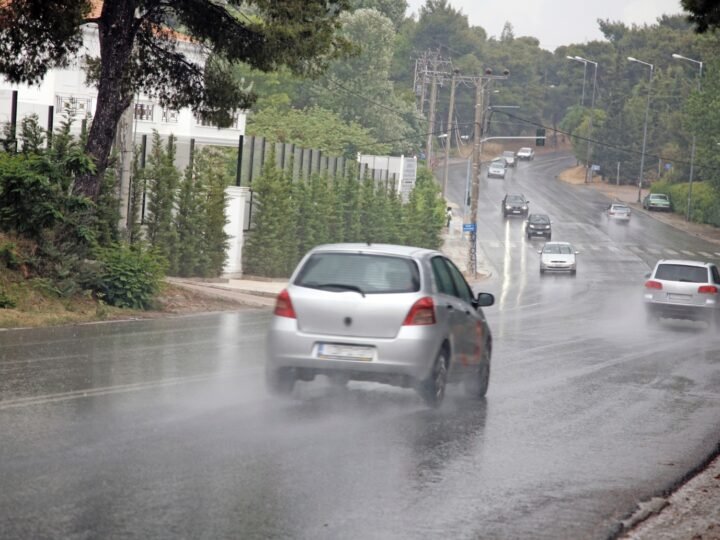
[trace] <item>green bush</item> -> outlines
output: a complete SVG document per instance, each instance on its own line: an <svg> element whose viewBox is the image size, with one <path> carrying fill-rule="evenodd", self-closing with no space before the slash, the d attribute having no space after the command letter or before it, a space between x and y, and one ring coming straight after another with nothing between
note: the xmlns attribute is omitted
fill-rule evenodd
<svg viewBox="0 0 720 540"><path fill-rule="evenodd" d="M708 224L720 227L720 196L711 184L707 182L694 182L692 189L690 221ZM685 216L687 210L687 203L689 183L654 182L651 188L651 192L668 194L671 200L674 212Z"/></svg>
<svg viewBox="0 0 720 540"><path fill-rule="evenodd" d="M91 287L100 299L109 304L117 307L137 309L149 309L154 298L160 289L166 267L166 261L154 252L140 245L116 244L108 248L99 249L97 254L101 267Z"/></svg>
<svg viewBox="0 0 720 540"><path fill-rule="evenodd" d="M0 309L14 308L16 305L15 301L7 295L4 291L0 290Z"/></svg>

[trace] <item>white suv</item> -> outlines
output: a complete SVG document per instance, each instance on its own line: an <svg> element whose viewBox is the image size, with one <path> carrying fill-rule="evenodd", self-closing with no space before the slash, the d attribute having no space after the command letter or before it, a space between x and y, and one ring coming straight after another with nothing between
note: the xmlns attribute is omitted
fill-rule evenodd
<svg viewBox="0 0 720 540"><path fill-rule="evenodd" d="M720 273L716 265L712 263L686 260L659 260L645 283L644 298L647 316L649 322L662 318L701 320L720 326L720 306L719 302L720 282Z"/></svg>
<svg viewBox="0 0 720 540"><path fill-rule="evenodd" d="M522 147L524 148L520 148L516 155L517 159L522 160L533 160L534 158L534 151L532 148L528 147Z"/></svg>

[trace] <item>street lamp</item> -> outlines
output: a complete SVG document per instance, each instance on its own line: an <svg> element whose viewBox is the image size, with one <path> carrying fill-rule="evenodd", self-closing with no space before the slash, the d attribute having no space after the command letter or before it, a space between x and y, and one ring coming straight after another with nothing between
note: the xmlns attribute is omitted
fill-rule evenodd
<svg viewBox="0 0 720 540"><path fill-rule="evenodd" d="M583 62L584 64L584 73L582 90L581 105L582 106L584 106L585 91L586 81L587 67L587 63ZM582 61L583 60L579 60L580 57L567 55L566 58L570 60L578 61Z"/></svg>
<svg viewBox="0 0 720 540"><path fill-rule="evenodd" d="M694 132L692 135L690 168L686 216L686 221L690 221L691 207L692 191L695 153L696 149L696 136ZM697 89L699 93L701 89L701 82L703 66L703 62L696 60L675 53L671 56L676 59L684 60L692 62L698 65L699 71L697 81Z"/></svg>
<svg viewBox="0 0 720 540"><path fill-rule="evenodd" d="M628 57L627 60L631 62L639 63L650 68L649 77L649 81L647 98L644 122L643 135L642 150L640 168L638 180L638 197L637 202L641 203L641 195L645 156L647 135L648 113L649 113L650 95L654 69L654 65L637 59L633 57Z"/></svg>
<svg viewBox="0 0 720 540"><path fill-rule="evenodd" d="M592 174L591 153L591 143L593 126L594 106L598 63L575 55L574 60L582 62L587 66L588 63L593 64L594 68L593 85L590 112L588 137L587 144L586 161L587 167L585 177L585 183L589 182L589 178Z"/></svg>

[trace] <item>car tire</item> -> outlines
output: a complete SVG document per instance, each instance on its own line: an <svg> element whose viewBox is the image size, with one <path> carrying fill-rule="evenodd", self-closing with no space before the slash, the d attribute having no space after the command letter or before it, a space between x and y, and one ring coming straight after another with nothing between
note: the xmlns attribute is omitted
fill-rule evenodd
<svg viewBox="0 0 720 540"><path fill-rule="evenodd" d="M570 272L570 273L572 276L576 276L576 269L572 269Z"/></svg>
<svg viewBox="0 0 720 540"><path fill-rule="evenodd" d="M540 274L543 275L544 275L545 271L545 269L541 268L540 269Z"/></svg>
<svg viewBox="0 0 720 540"><path fill-rule="evenodd" d="M526 234L527 239L529 240L531 239L531 235L530 234Z"/></svg>
<svg viewBox="0 0 720 540"><path fill-rule="evenodd" d="M448 354L447 350L444 346L437 356L430 374L428 378L421 382L419 389L419 393L425 402L429 407L435 408L439 407L444 399L447 381L448 369Z"/></svg>
<svg viewBox="0 0 720 540"><path fill-rule="evenodd" d="M285 368L283 369L266 369L266 387L273 395L288 395L292 393L295 384L296 378L293 370Z"/></svg>
<svg viewBox="0 0 720 540"><path fill-rule="evenodd" d="M489 384L491 365L491 350L489 344L486 344L483 354L483 361L478 368L477 372L473 373L469 378L464 381L464 389L467 396L476 399L483 399L487 392Z"/></svg>
<svg viewBox="0 0 720 540"><path fill-rule="evenodd" d="M551 235L547 235L547 241L551 241L551 237L552 237Z"/></svg>

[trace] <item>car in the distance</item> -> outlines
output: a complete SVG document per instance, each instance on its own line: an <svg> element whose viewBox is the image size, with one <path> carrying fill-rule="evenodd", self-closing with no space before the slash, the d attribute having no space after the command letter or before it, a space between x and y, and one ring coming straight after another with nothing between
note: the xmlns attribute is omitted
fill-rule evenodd
<svg viewBox="0 0 720 540"><path fill-rule="evenodd" d="M533 149L529 147L524 147L519 149L516 155L518 160L525 160L529 161L534 159L535 154Z"/></svg>
<svg viewBox="0 0 720 540"><path fill-rule="evenodd" d="M549 242L552 234L551 227L552 220L545 214L534 214L529 214L528 218L525 224L525 231L527 239L537 236L546 238Z"/></svg>
<svg viewBox="0 0 720 540"><path fill-rule="evenodd" d="M716 264L707 262L688 260L660 260L656 264L652 272L646 275L647 280L644 285L644 301L648 321L653 322L661 318L696 320L704 321L720 327L720 273Z"/></svg>
<svg viewBox="0 0 720 540"><path fill-rule="evenodd" d="M511 167L515 167L517 162L516 161L516 156L515 152L508 150L509 151L504 151L501 157L506 161L507 166Z"/></svg>
<svg viewBox="0 0 720 540"><path fill-rule="evenodd" d="M643 200L643 209L650 211L654 210L663 211L672 211L672 206L671 201L668 195L660 193L649 193Z"/></svg>
<svg viewBox="0 0 720 540"><path fill-rule="evenodd" d="M487 174L488 178L492 178L495 177L500 178L504 178L506 174L506 169L507 165L505 160L502 158L496 158L489 164Z"/></svg>
<svg viewBox="0 0 720 540"><path fill-rule="evenodd" d="M551 272L568 272L573 275L576 275L577 265L576 257L579 253L569 242L546 242L542 249L537 251L540 255L540 273Z"/></svg>
<svg viewBox="0 0 720 540"><path fill-rule="evenodd" d="M529 202L523 194L514 194L506 193L501 203L501 209L504 218L510 215L519 215L527 218L529 211Z"/></svg>
<svg viewBox="0 0 720 540"><path fill-rule="evenodd" d="M631 215L631 209L627 205L620 203L611 203L606 210L606 214L608 218L619 221L624 222L629 222Z"/></svg>
<svg viewBox="0 0 720 540"><path fill-rule="evenodd" d="M430 407L439 406L443 399L447 383L463 383L467 394L475 398L483 398L489 382L492 347L492 335L481 308L494 304L494 295L480 292L476 296L458 268L440 252L416 247L375 244L347 243L316 246L304 256L293 273L286 288L279 295L267 335L266 382L271 393L290 394L297 381L310 381L323 374L333 382L343 384L349 380L372 381L416 389Z"/></svg>

